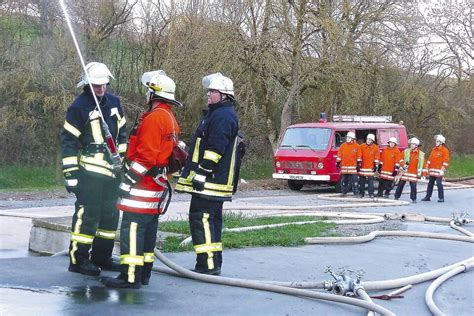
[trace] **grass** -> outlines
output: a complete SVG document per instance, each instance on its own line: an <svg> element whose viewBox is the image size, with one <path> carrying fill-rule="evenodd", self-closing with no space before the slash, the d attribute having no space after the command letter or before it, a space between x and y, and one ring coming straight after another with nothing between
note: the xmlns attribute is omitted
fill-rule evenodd
<svg viewBox="0 0 474 316"><path fill-rule="evenodd" d="M272 178L273 168L273 159L248 159L245 157L242 164L240 175L240 177L246 180L251 180L270 179Z"/></svg>
<svg viewBox="0 0 474 316"><path fill-rule="evenodd" d="M449 167L447 171L447 177L455 178L458 177L474 176L474 154L469 154L465 155L452 155Z"/></svg>
<svg viewBox="0 0 474 316"><path fill-rule="evenodd" d="M320 236L336 225L319 222L318 223L301 225L290 225L282 227L270 228L239 233L235 232L223 232L222 240L225 248L237 248L267 246L281 246L288 247L304 245L304 238ZM229 228L244 227L269 224L284 223L302 221L316 221L322 219L311 216L273 217L255 217L247 216L243 214L228 213L224 215L224 227ZM178 233L189 236L190 233L188 221L170 221L160 223L159 230L164 231ZM162 247L164 252L170 252L189 251L193 249L191 243L185 247L178 246L182 242L183 238L173 236L166 238Z"/></svg>
<svg viewBox="0 0 474 316"><path fill-rule="evenodd" d="M35 167L20 165L12 165L8 166L0 166L0 189L5 190L11 189L20 190L50 189L59 187L58 186L55 179L55 172L54 167Z"/></svg>

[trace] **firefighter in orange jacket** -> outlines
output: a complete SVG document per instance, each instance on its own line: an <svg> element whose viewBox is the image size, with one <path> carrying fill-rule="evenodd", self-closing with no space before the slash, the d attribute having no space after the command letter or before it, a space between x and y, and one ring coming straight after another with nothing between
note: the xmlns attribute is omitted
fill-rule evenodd
<svg viewBox="0 0 474 316"><path fill-rule="evenodd" d="M346 142L342 144L338 151L337 155L336 164L336 168L341 170L341 187L343 196L347 195L348 189L349 184L351 184L354 196L358 194L357 183L357 165L358 149L359 145L355 141L355 134L352 132L348 132L346 136Z"/></svg>
<svg viewBox="0 0 474 316"><path fill-rule="evenodd" d="M444 175L447 168L449 164L450 156L449 150L445 147L445 137L442 135L435 135L435 142L436 146L432 150L428 159L427 164L429 179L426 195L421 201L430 201L431 196L433 191L435 180L438 190L438 202L444 202L444 193L442 181Z"/></svg>
<svg viewBox="0 0 474 316"><path fill-rule="evenodd" d="M417 182L419 177L421 177L424 166L424 159L425 153L419 150L420 142L416 137L409 139L409 144L410 148L405 149L403 153L403 159L401 165L404 171L403 175L401 177L396 190L395 195L395 200L399 199L402 193L406 181L410 182L410 198L414 204L416 203L417 193Z"/></svg>
<svg viewBox="0 0 474 316"><path fill-rule="evenodd" d="M388 142L389 146L382 151L380 163L378 167L379 178L378 197L382 197L388 198L393 185L393 181L399 170L402 157L400 152L397 146L398 140L394 137L390 137Z"/></svg>
<svg viewBox="0 0 474 316"><path fill-rule="evenodd" d="M368 134L367 136L366 143L359 146L358 153L357 169L359 177L359 195L362 199L364 197L365 187L366 180L368 184L368 192L370 198L374 198L374 175L376 170L379 163L380 156L379 147L375 143L375 134Z"/></svg>
<svg viewBox="0 0 474 316"><path fill-rule="evenodd" d="M103 282L107 287L122 288L139 288L142 284L147 285L149 281L154 257L154 252L158 222L158 217L163 210L161 200L167 198L163 196L168 176L166 168L173 149L178 141L179 127L172 110L172 106L182 106L180 102L175 100L175 82L166 75L163 70L145 73L142 78L142 83L148 88L147 97L147 102L150 106L149 111L142 115L137 124L131 131L127 156L126 171L123 181L120 185L121 195L117 203L117 209L123 212L120 237L121 259L121 273L115 278L104 278Z"/></svg>

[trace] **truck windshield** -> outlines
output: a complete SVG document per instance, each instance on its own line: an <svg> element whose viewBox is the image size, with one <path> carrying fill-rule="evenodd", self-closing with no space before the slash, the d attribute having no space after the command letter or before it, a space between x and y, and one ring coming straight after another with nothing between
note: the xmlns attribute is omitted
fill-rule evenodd
<svg viewBox="0 0 474 316"><path fill-rule="evenodd" d="M331 129L325 128L288 128L286 132L282 141L280 147L287 147L307 149L318 150L325 150L328 146L331 133Z"/></svg>

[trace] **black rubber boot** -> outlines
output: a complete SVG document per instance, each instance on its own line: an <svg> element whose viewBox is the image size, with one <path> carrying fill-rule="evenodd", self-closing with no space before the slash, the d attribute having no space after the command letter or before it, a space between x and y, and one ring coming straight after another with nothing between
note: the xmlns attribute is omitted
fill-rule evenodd
<svg viewBox="0 0 474 316"><path fill-rule="evenodd" d="M422 201L430 201L430 197L426 197L426 196L422 199L420 200Z"/></svg>
<svg viewBox="0 0 474 316"><path fill-rule="evenodd" d="M149 262L145 262L143 268L142 267L142 272L141 281L142 285L148 285L150 280L152 271L153 263Z"/></svg>
<svg viewBox="0 0 474 316"><path fill-rule="evenodd" d="M219 267L212 269L206 269L200 270L202 269L192 269L191 271L202 274L211 275L216 275L216 276L221 274L221 268Z"/></svg>
<svg viewBox="0 0 474 316"><path fill-rule="evenodd" d="M87 259L75 264L70 263L68 270L71 272L79 273L85 275L96 276L100 275L101 271L101 269L92 263L90 260Z"/></svg>
<svg viewBox="0 0 474 316"><path fill-rule="evenodd" d="M110 288L124 288L137 289L141 288L141 279L142 267L138 266L135 267L135 281L133 282L128 282L128 276L126 272L124 274L123 270L128 270L128 265L121 265L126 267L127 268L121 267L122 272L115 278L107 277L105 277L101 278L101 282L106 286Z"/></svg>
<svg viewBox="0 0 474 316"><path fill-rule="evenodd" d="M105 264L100 264L93 261L94 264L100 268L105 271L111 271L120 272L120 268L121 268L119 263L115 261L111 258L108 259Z"/></svg>

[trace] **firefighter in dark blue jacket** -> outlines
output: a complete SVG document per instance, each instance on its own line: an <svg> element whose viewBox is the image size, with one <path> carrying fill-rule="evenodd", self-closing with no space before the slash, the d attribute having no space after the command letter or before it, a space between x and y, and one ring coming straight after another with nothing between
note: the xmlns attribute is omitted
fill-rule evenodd
<svg viewBox="0 0 474 316"><path fill-rule="evenodd" d="M192 193L192 197L189 212L189 220L193 243L197 258L194 272L216 275L220 274L222 262L222 244L221 240L222 226L222 207L224 201L231 201L234 187L234 178L237 172L237 147L239 123L234 107L235 101L232 80L219 73L215 73L204 77L202 81L203 85L207 90L208 105L209 109L201 121L191 141L188 159L176 186L176 191Z"/></svg>
<svg viewBox="0 0 474 316"><path fill-rule="evenodd" d="M76 195L75 210L72 222L70 247L69 252L70 260L69 271L89 275L99 275L102 268L111 270L115 267L111 258L119 216L115 206L118 196L118 188L121 178L113 172L114 166L107 147L101 115L97 107L92 92L96 97L104 119L120 153L125 155L127 144L125 119L119 98L106 92L107 86L113 77L106 65L101 63L93 62L85 66L88 76L84 76L78 87L85 85L81 94L74 101L67 110L66 118L61 135L62 161L66 187L67 191Z"/></svg>

